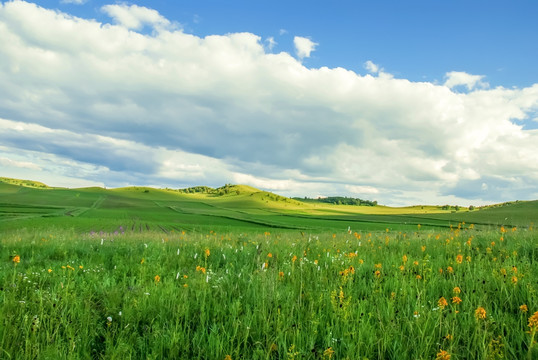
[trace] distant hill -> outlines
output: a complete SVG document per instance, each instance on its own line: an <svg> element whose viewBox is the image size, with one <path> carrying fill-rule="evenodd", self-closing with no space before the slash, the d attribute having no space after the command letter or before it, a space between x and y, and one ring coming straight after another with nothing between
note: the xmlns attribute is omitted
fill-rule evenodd
<svg viewBox="0 0 538 360"><path fill-rule="evenodd" d="M49 186L43 183L37 181L16 179L4 177L0 177L0 182L2 182L8 184L27 187L32 188L50 188Z"/></svg>

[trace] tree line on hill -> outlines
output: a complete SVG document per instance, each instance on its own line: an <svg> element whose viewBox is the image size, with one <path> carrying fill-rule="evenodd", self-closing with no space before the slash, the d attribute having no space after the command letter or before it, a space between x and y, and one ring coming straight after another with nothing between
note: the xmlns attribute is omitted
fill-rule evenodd
<svg viewBox="0 0 538 360"><path fill-rule="evenodd" d="M318 202L339 205L344 205L367 206L376 206L378 205L377 201L363 200L365 199L347 197L335 196L330 197L326 197L310 198L306 197L302 198L294 197L292 199L304 202Z"/></svg>

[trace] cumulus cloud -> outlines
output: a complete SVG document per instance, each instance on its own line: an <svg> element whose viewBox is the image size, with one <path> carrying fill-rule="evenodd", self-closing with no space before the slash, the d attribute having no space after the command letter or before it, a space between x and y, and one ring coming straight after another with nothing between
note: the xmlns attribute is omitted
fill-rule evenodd
<svg viewBox="0 0 538 360"><path fill-rule="evenodd" d="M453 72L449 72L445 75L446 79L444 85L452 89L458 86L466 86L467 90L471 90L475 88L486 88L490 86L487 82L481 81L486 77L482 75L472 75L465 72L451 71Z"/></svg>
<svg viewBox="0 0 538 360"><path fill-rule="evenodd" d="M87 2L89 0L61 0L61 3L68 3L72 4L81 5Z"/></svg>
<svg viewBox="0 0 538 360"><path fill-rule="evenodd" d="M295 36L293 42L294 40L294 44L297 56L301 59L310 57L311 52L315 50L315 49L318 44L314 42L308 38L297 36Z"/></svg>
<svg viewBox="0 0 538 360"><path fill-rule="evenodd" d="M268 37L265 41L267 44L267 48L270 52L277 44L277 43L274 39L274 37Z"/></svg>
<svg viewBox="0 0 538 360"><path fill-rule="evenodd" d="M78 18L22 1L0 3L0 38L4 40L0 50L0 158L33 164L43 170L24 169L39 174L59 174L65 179L85 179L110 186L156 184L172 187L199 185L219 186L227 182L242 182L292 196L333 195L358 195L384 204L441 203L478 204L499 199L499 194L510 194L502 200L527 199L538 192L538 130L522 127L522 122L535 116L538 106L538 84L524 88L487 88L481 76L450 72L444 85L393 78L371 62L369 70L377 70L378 76L360 75L344 68L307 68L300 62L316 48L311 40L297 47L298 59L285 52L271 54L260 37L249 32L200 37L169 27L170 21L150 9L123 5L106 8L116 25ZM138 30L148 25L160 30L147 35ZM462 85L473 91L462 93L452 90Z"/></svg>
<svg viewBox="0 0 538 360"><path fill-rule="evenodd" d="M36 170L42 170L42 168L35 164L31 162L25 161L18 161L3 157L0 157L0 163L2 166L9 167L24 168Z"/></svg>
<svg viewBox="0 0 538 360"><path fill-rule="evenodd" d="M163 29L171 27L171 22L162 16L155 10L136 5L116 4L118 5L106 5L101 8L102 11L114 19L115 22L129 29L138 30L142 29L145 25L149 25L157 29Z"/></svg>

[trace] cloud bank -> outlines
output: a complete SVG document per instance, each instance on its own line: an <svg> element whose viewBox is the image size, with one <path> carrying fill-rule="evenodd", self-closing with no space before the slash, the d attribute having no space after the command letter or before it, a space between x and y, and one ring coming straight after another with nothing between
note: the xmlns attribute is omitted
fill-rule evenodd
<svg viewBox="0 0 538 360"><path fill-rule="evenodd" d="M38 181L56 177L68 181L118 186L131 184L179 187L195 185L219 186L226 182L242 182L286 195L346 195L374 199L384 204L443 203L476 204L509 200L538 198L538 130L523 129L522 123L538 111L538 84L525 88L488 88L483 77L460 72L447 72L445 83L413 82L383 73L379 64L365 64L371 74L362 75L343 68L308 68L301 63L318 45L308 38L294 37L297 58L285 52L272 54L259 36L248 32L200 37L183 32L156 11L134 5L107 5L101 10L111 17L111 24L78 18L22 1L0 3L0 140L1 171L5 176L27 175ZM465 93L454 91L458 86L467 88Z"/></svg>

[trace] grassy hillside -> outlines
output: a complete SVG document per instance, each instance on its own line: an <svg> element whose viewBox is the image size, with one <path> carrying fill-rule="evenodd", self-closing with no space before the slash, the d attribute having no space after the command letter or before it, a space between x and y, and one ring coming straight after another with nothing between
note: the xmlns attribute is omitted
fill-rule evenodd
<svg viewBox="0 0 538 360"><path fill-rule="evenodd" d="M193 231L257 229L261 231L268 229L294 230L305 232L334 231L372 231L389 229L407 232L415 231L419 223L422 227L447 228L464 223L485 227L495 227L506 226L529 227L538 222L538 201L514 202L473 211L461 210L444 210L439 206L421 206L394 208L383 206L359 206L301 202L244 185L227 185L216 189L201 187L180 190L143 187L129 187L113 189L105 189L96 187L72 189L54 188L33 181L1 178L0 185L0 226L5 231L23 228L71 228L78 232L140 232L155 231L165 233L187 230Z"/></svg>

